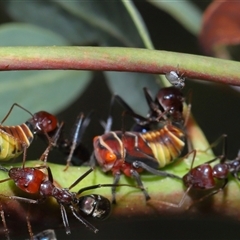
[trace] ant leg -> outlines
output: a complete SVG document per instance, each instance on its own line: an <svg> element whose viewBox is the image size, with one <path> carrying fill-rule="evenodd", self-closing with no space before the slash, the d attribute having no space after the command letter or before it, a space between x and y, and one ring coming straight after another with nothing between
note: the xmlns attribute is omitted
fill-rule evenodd
<svg viewBox="0 0 240 240"><path fill-rule="evenodd" d="M137 184L141 189L145 197L145 198L147 202L150 198L149 194L148 193L144 187L144 186L141 180L139 173L135 170L132 169L131 172L132 177L136 180Z"/></svg>
<svg viewBox="0 0 240 240"><path fill-rule="evenodd" d="M151 173L155 175L166 177L169 177L178 179L182 180L182 178L176 175L172 174L162 171L155 169L140 161L134 161L133 164L134 167L137 168L142 168Z"/></svg>
<svg viewBox="0 0 240 240"><path fill-rule="evenodd" d="M0 123L1 126L6 120L8 118L14 107L15 106L19 107L20 108L28 113L33 117L33 114L29 111L20 105L16 103L14 103L11 107L7 114L6 115Z"/></svg>
<svg viewBox="0 0 240 240"><path fill-rule="evenodd" d="M29 217L29 207L27 213L26 218L27 226L30 238L30 240L34 240L34 235L32 229L32 228Z"/></svg>
<svg viewBox="0 0 240 240"><path fill-rule="evenodd" d="M120 104L125 110L124 112L125 116L126 114L133 117L133 118L139 120L136 122L142 122L140 123L145 124L149 122L147 118L140 115L135 112L134 111L119 95L114 95L114 97Z"/></svg>
<svg viewBox="0 0 240 240"><path fill-rule="evenodd" d="M0 166L0 170L4 171L5 172L9 172L9 170L1 165Z"/></svg>
<svg viewBox="0 0 240 240"><path fill-rule="evenodd" d="M95 155L94 151L93 151L90 157L89 164L92 168L95 168L96 164Z"/></svg>
<svg viewBox="0 0 240 240"><path fill-rule="evenodd" d="M69 154L66 162L67 162L65 167L64 170L65 171L69 168L73 154L75 150L78 143L79 131L80 133L81 127L82 125L84 120L84 116L82 112L78 117L78 120L76 126L75 132L73 138L71 147L70 152Z"/></svg>
<svg viewBox="0 0 240 240"><path fill-rule="evenodd" d="M87 227L91 229L94 233L97 233L98 231L98 229L96 228L90 223L81 216L79 214L74 208L71 204L70 206L69 206L74 216L83 224ZM66 214L66 211L65 212Z"/></svg>
<svg viewBox="0 0 240 240"><path fill-rule="evenodd" d="M48 155L49 153L52 148L52 147L57 146L57 142L60 136L62 128L64 124L64 122L61 122L61 123L58 128L56 132L52 138L50 138L48 134L44 132L44 133L47 137L49 142L49 144L42 155L41 154L40 160L44 162L45 166L47 161Z"/></svg>
<svg viewBox="0 0 240 240"><path fill-rule="evenodd" d="M194 163L197 151L197 149L196 151L195 149L191 151L187 153L187 154L182 157L175 160L173 164L175 164L173 165L177 164L185 159L187 159L192 153L193 155L193 157L191 163L190 169L194 168L193 167L193 163Z"/></svg>
<svg viewBox="0 0 240 240"><path fill-rule="evenodd" d="M106 187L115 187L126 186L141 189L143 189L138 186L135 186L127 184L95 184L97 185L93 185L86 187L82 188L78 191L77 195L81 195L84 191L86 191L99 188Z"/></svg>
<svg viewBox="0 0 240 240"><path fill-rule="evenodd" d="M148 88L144 87L143 89L146 101L147 101L149 107L153 112L157 113L158 117L155 119L153 119L159 121L162 116L165 119L163 120L167 120L167 117L165 116L168 111L169 110L167 110L163 112L160 110L158 106L154 101L152 97Z"/></svg>
<svg viewBox="0 0 240 240"><path fill-rule="evenodd" d="M39 204L45 201L45 198L43 197L36 200L35 199L31 199L17 196L7 196L3 194L0 194L0 197L6 198L12 200L16 200L21 201L26 203L35 204Z"/></svg>
<svg viewBox="0 0 240 240"><path fill-rule="evenodd" d="M0 205L0 213L3 225L5 236L7 240L10 240L9 232L9 228L8 230L5 217L4 211L1 204Z"/></svg>
<svg viewBox="0 0 240 240"><path fill-rule="evenodd" d="M82 180L91 173L91 172L95 169L91 168L82 175L68 188L69 190L75 186Z"/></svg>
<svg viewBox="0 0 240 240"><path fill-rule="evenodd" d="M27 151L28 146L27 145L23 143L22 145L23 147L23 157L22 164L22 168L26 167L25 166L26 159Z"/></svg>
<svg viewBox="0 0 240 240"><path fill-rule="evenodd" d="M184 203L188 193L192 187L193 186L189 186L185 192L184 193L178 204L167 202L165 201L157 200L157 203L160 203L165 205L168 206L176 208L181 208Z"/></svg>
<svg viewBox="0 0 240 240"><path fill-rule="evenodd" d="M51 169L47 166L46 168L47 168L48 175L48 179L52 184L53 182L53 177Z"/></svg>
<svg viewBox="0 0 240 240"><path fill-rule="evenodd" d="M67 234L71 234L71 232L69 224L67 215L65 207L61 204L59 202L61 213L62 218L66 233ZM73 211L72 207L73 208L71 205L69 206L72 211L73 213Z"/></svg>
<svg viewBox="0 0 240 240"><path fill-rule="evenodd" d="M116 186L119 182L121 175L121 173L120 172L116 172L114 175L114 179L112 189L111 188L112 192L112 204L116 204Z"/></svg>
<svg viewBox="0 0 240 240"><path fill-rule="evenodd" d="M215 147L222 141L223 141L223 143L222 156L224 156L225 157L227 153L227 134L222 134L219 138L212 143L210 145L208 148L200 152L206 152L210 149L214 148Z"/></svg>
<svg viewBox="0 0 240 240"><path fill-rule="evenodd" d="M9 178L5 178L7 179L0 180L0 184L1 183L5 182L13 179Z"/></svg>
<svg viewBox="0 0 240 240"><path fill-rule="evenodd" d="M110 132L112 127L112 114L111 116L112 109L115 99L115 95L113 95L111 99L109 108L108 113L108 117L106 122L102 120L100 120L100 123L104 129L104 134Z"/></svg>
<svg viewBox="0 0 240 240"><path fill-rule="evenodd" d="M202 201L207 198L216 194L221 191L223 191L226 186L228 182L228 179L224 179L224 181L222 185L222 186L210 193L197 200L192 202L186 209L187 210L189 209L195 204Z"/></svg>

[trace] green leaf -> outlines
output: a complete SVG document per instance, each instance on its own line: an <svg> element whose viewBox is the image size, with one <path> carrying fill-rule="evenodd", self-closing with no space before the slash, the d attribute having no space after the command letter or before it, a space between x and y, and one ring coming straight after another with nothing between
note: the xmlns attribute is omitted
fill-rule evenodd
<svg viewBox="0 0 240 240"><path fill-rule="evenodd" d="M196 6L189 1L185 0L177 1L172 1L168 0L164 1L146 0L150 3L157 7L166 11L167 12L180 23L190 32L195 35L196 35L200 32L201 20L202 13L201 12Z"/></svg>
<svg viewBox="0 0 240 240"><path fill-rule="evenodd" d="M55 113L66 107L76 99L84 90L89 82L91 75L91 73L87 71L52 71L22 71L0 72L1 85L0 92L0 101L5 104L1 104L1 115L0 119L3 119L6 114L13 103L17 103L24 107L33 113L40 110L44 110ZM0 26L0 46L18 46L35 45L39 46L50 45L68 45L68 41L52 32L29 24L5 24ZM14 110L7 121L7 124L16 124L26 121L30 116Z"/></svg>
<svg viewBox="0 0 240 240"><path fill-rule="evenodd" d="M49 46L54 45L59 46L64 45L68 45L69 43L66 39L55 33L46 29L31 24L17 23L8 23L0 25L0 46Z"/></svg>
<svg viewBox="0 0 240 240"><path fill-rule="evenodd" d="M94 42L101 45L116 46L143 46L142 41L132 20L122 3L117 1L36 1L20 2L12 1L7 1L3 3L7 10L9 15L13 17L15 20L29 22L56 32L67 38L70 42L79 45L88 42Z"/></svg>
<svg viewBox="0 0 240 240"><path fill-rule="evenodd" d="M12 104L16 102L33 113L38 111L43 110L53 113L55 113L66 107L78 97L81 95L89 81L89 72L83 71L28 71L0 72L1 83L0 94L0 101L5 104L1 104L1 120L5 116ZM18 111L14 110L7 120L6 124L10 125L25 122L29 117L29 115Z"/></svg>
<svg viewBox="0 0 240 240"><path fill-rule="evenodd" d="M141 38L144 43L145 48L150 49L154 49L154 47L150 37L150 35L144 22L144 21L141 16L139 12L132 1L130 0L129 1L121 0L122 4L123 3L132 19L136 27Z"/></svg>
<svg viewBox="0 0 240 240"><path fill-rule="evenodd" d="M148 74L133 73L129 73L121 72L123 73L111 72L106 72L107 80L107 82L112 92L117 94L121 96L131 107L133 110L140 114L144 116L146 116L147 113L149 108L146 103L143 91L143 87L145 87L149 88L152 93L152 95L154 98L159 88L159 86L155 81L153 76Z"/></svg>

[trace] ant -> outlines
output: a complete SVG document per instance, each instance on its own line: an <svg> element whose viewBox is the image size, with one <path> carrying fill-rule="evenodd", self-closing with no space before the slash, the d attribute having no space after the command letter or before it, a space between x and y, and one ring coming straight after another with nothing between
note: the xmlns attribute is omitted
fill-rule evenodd
<svg viewBox="0 0 240 240"><path fill-rule="evenodd" d="M95 158L104 172L112 171L114 178L114 184L118 183L122 173L129 177L133 177L136 181L139 187L141 187L147 201L150 197L144 188L139 173L145 170L155 175L157 175L179 179L181 178L173 174L167 173L158 169L163 167L172 162L181 154L185 145L185 139L183 111L183 103L184 99L182 94L177 88L171 87L160 89L154 102L147 88L144 88L144 93L150 109L149 115L145 118L137 114L125 103L123 99L117 96L117 100L127 109L128 113L138 120L136 125L141 126L145 129L150 128L156 123L161 124L155 129L140 132L134 131L110 131L100 136L96 136L93 141ZM113 201L115 203L115 189L112 189Z"/></svg>
<svg viewBox="0 0 240 240"><path fill-rule="evenodd" d="M95 194L81 196L82 193L89 190L104 187L109 187L128 186L138 188L127 184L121 184L117 185L109 184L98 184L89 186L82 188L77 192L71 192L70 190L74 187L95 169L91 168L82 175L67 188L62 188L55 186L51 170L47 165L36 167L25 167L24 161L22 167L13 167L8 169L0 165L0 170L8 173L9 177L0 181L0 183L13 180L16 186L24 192L31 194L39 194L39 199L32 199L16 196L10 196L0 195L6 198L20 201L32 204L38 204L44 202L47 198L52 197L56 199L60 207L62 219L65 229L67 235L71 233L67 216L66 207L70 209L74 217L95 233L99 230L92 225L92 224L85 219L82 215L88 216L97 219L103 220L109 216L111 211L111 204L109 200L103 196ZM50 141L49 145L45 151L45 153L49 151L53 144ZM55 142L59 136L57 133L54 140ZM42 171L43 169L47 169L47 174ZM71 150L74 151L75 144ZM84 118L82 113L80 118ZM45 154L46 158L49 154Z"/></svg>
<svg viewBox="0 0 240 240"><path fill-rule="evenodd" d="M186 124L188 117L184 120L183 113L183 108L184 98L182 93L178 88L172 87L161 88L158 92L154 100L151 95L149 89L145 87L143 89L145 97L149 107L149 112L146 118L136 113L118 94L113 97L123 106L125 110L124 114L127 114L131 116L135 119L136 123L132 129L132 131L141 132L145 133L145 132L153 130L160 128L169 123L178 127L182 129L186 126Z"/></svg>
<svg viewBox="0 0 240 240"><path fill-rule="evenodd" d="M180 208L184 204L186 197L188 193L191 189L202 190L212 190L211 192L205 195L199 199L195 201L189 206L186 208L188 209L194 204L214 195L221 191L223 191L227 184L229 179L230 174L239 181L240 179L238 175L240 168L240 150L237 156L234 160L228 160L226 157L226 141L227 135L223 135L220 137L224 140L223 154L193 168L194 161L196 156L196 151L194 151L193 159L191 165L189 172L182 177L183 184L188 188L186 190L178 204L162 202L163 203L170 206ZM219 163L212 165L211 164L217 161L219 159ZM219 186L219 180L221 184Z"/></svg>
<svg viewBox="0 0 240 240"><path fill-rule="evenodd" d="M1 141L0 146L0 161L6 161L17 157L23 153L23 160L27 159L26 158L26 151L34 139L34 135L39 134L44 134L47 138L50 143L51 141L50 136L49 138L48 133L56 129L58 123L56 117L49 113L44 111L40 111L34 114L30 113L29 111L18 104L14 103L11 107L9 111L0 124L0 137ZM3 126L4 121L7 119L14 107L16 106L22 109L31 115L32 117L24 123L19 125L13 126Z"/></svg>

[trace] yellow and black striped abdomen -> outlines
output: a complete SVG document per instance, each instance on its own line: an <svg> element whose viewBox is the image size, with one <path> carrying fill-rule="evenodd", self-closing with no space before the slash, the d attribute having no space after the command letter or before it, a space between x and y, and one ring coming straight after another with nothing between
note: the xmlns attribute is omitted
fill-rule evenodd
<svg viewBox="0 0 240 240"><path fill-rule="evenodd" d="M0 126L0 161L3 161L18 157L23 151L25 147L27 149L33 140L33 134L29 128L26 124L20 124L22 125L12 126Z"/></svg>
<svg viewBox="0 0 240 240"><path fill-rule="evenodd" d="M153 154L159 163L160 167L163 167L171 162L178 157L179 157L185 145L185 144L184 140L185 136L184 132L180 129L172 125L166 125L162 128L157 130L147 132L141 135L149 145L153 152Z"/></svg>

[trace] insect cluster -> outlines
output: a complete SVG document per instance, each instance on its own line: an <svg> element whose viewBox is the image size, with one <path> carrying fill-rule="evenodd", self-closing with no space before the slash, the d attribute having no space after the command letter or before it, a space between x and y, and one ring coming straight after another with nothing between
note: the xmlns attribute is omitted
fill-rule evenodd
<svg viewBox="0 0 240 240"><path fill-rule="evenodd" d="M185 115L183 111L185 99L181 90L185 84L185 78L176 71L167 72L166 77L173 86L160 89L154 99L147 88L143 89L149 109L147 117L138 114L118 95L114 95L113 99L120 103L124 110L124 114L133 117L135 124L131 130L111 131L111 114L106 123L105 134L93 137L93 154L88 153L81 143L81 138L91 118L91 113L85 117L81 112L76 121L74 137L70 140L63 136L63 122L59 122L55 116L44 111L32 114L18 104L14 104L0 125L0 136L1 140L0 155L0 161L12 159L23 153L23 159L22 166L8 168L1 165L0 170L8 174L7 178L0 180L0 182L13 181L17 188L31 196L37 194L37 198L22 197L17 195L11 196L1 195L1 199L6 199L37 205L49 198L54 198L59 206L63 224L67 235L71 233L67 210L80 222L95 233L99 230L89 222L86 217L103 220L111 214L112 203L117 203L116 187L133 187L142 191L146 201L151 201L151 196L145 188L140 174L144 171L156 176L171 178L183 183L186 190L181 200L177 203L161 202L173 207L181 208L190 189L213 189L195 202L201 201L219 192L227 185L230 174L239 181L238 173L240 166L240 153L235 160L227 160L225 153L225 147L222 155L207 162L194 167L194 162L197 151L193 149L187 149L188 155L193 154L190 170L182 177L170 173L162 168L172 163L181 156L189 140L186 128L190 110L190 103ZM89 170L79 177L67 188L63 188L55 184L52 172L48 164L48 154L52 148L57 148L67 156L67 163L62 174L67 174L73 158L81 160L84 151L84 155L89 161ZM26 152L36 135L48 141L48 146L40 158L43 162L41 166L26 167ZM94 171L95 165L100 167L103 172L111 172L113 176L113 182L106 184L99 184L87 186L76 192L71 191L85 178ZM31 118L24 123L16 126L4 126L3 124L15 106L19 107L31 114ZM112 191L112 202L107 198L98 194L83 195L82 193L92 189L96 189L101 187L110 187ZM6 238L10 240L6 216L2 207L0 210ZM136 181L136 185L120 184L121 175L132 178ZM29 234L31 239L35 239L28 217L26 217ZM38 235L52 232L47 230ZM217 184L220 179L221 185Z"/></svg>

